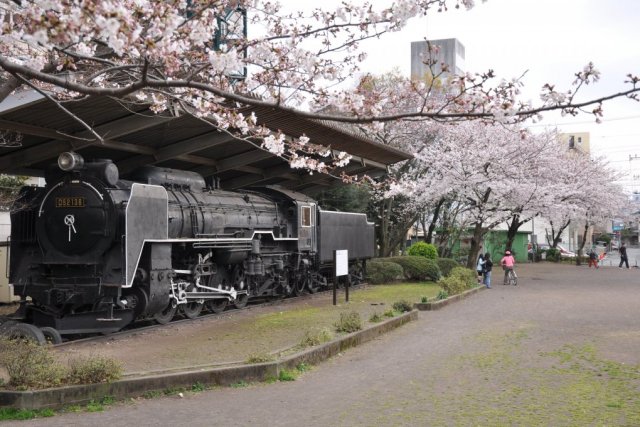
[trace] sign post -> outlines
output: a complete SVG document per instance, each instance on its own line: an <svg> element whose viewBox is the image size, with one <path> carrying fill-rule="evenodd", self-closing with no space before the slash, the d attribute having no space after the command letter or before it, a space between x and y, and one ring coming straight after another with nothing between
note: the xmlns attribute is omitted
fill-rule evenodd
<svg viewBox="0 0 640 427"><path fill-rule="evenodd" d="M338 277L348 275L348 250L333 250L334 265L335 271L334 270L333 293L333 305L337 305L337 289ZM348 296L349 288L348 281L347 279L346 290L346 301L349 302Z"/></svg>

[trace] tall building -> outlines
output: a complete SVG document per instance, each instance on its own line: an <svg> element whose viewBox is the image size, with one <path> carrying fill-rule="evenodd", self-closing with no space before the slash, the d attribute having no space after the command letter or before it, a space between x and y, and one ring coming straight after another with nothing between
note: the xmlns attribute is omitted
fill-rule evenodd
<svg viewBox="0 0 640 427"><path fill-rule="evenodd" d="M411 43L411 79L422 78L432 73L429 67L430 60L435 62L433 65L433 74L436 75L443 71L443 64L445 65L448 72L458 74L464 72L465 64L465 47L455 38L448 39L430 40L429 42L433 47L437 47L437 51L430 56L427 41L419 41Z"/></svg>

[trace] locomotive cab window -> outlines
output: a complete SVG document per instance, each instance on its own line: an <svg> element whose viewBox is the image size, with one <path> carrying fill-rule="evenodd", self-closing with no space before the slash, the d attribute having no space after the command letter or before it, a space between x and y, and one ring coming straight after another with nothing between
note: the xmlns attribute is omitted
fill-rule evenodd
<svg viewBox="0 0 640 427"><path fill-rule="evenodd" d="M311 210L311 206L302 206L301 209L301 226L305 227L309 227L312 226Z"/></svg>

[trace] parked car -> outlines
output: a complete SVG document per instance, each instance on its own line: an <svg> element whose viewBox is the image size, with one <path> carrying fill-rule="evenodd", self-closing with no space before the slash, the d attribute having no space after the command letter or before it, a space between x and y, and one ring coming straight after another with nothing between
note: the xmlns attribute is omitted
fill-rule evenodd
<svg viewBox="0 0 640 427"><path fill-rule="evenodd" d="M550 247L547 243L536 244L539 253L541 251L546 251ZM532 245L530 242L528 245L528 253L530 254L533 252Z"/></svg>
<svg viewBox="0 0 640 427"><path fill-rule="evenodd" d="M573 252L568 250L562 246L561 245L557 245L557 249L561 250L560 251L560 255L563 257L567 257L572 258L577 256L577 254Z"/></svg>

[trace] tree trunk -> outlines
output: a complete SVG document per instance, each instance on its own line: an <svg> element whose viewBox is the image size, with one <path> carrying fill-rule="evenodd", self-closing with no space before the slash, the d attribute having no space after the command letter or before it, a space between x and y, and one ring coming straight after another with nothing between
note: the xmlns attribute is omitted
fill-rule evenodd
<svg viewBox="0 0 640 427"><path fill-rule="evenodd" d="M579 248L578 248L576 260L576 265L581 265L581 258L586 241L586 239L589 227L589 223L587 220L585 223L583 235L582 242Z"/></svg>
<svg viewBox="0 0 640 427"><path fill-rule="evenodd" d="M482 222L479 221L475 223L473 234L471 241L471 246L469 256L467 262L467 268L475 270L477 258L482 249L481 242L484 235L487 231L482 226Z"/></svg>
<svg viewBox="0 0 640 427"><path fill-rule="evenodd" d="M436 228L437 222L439 219L441 209L445 202L445 198L441 198L437 204L435 209L433 213L432 219L429 225L428 231L425 236L425 243L432 243L433 238L433 234Z"/></svg>
<svg viewBox="0 0 640 427"><path fill-rule="evenodd" d="M553 239L549 242L551 246L551 247L555 249L560 242L561 240L561 235L564 230L570 225L571 221L569 218L566 223L561 226L557 231L557 234L554 228L553 222L550 221L551 229L551 234L552 232L551 239Z"/></svg>
<svg viewBox="0 0 640 427"><path fill-rule="evenodd" d="M511 219L508 225L507 236L506 246L506 250L512 251L512 248L515 237L521 225L522 225L527 221L520 221L520 214L514 214Z"/></svg>

